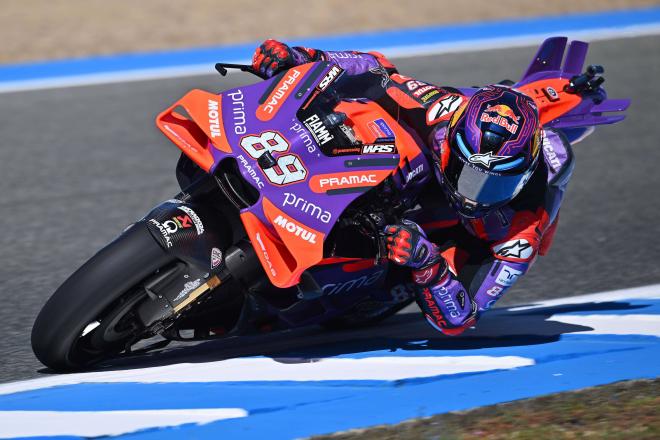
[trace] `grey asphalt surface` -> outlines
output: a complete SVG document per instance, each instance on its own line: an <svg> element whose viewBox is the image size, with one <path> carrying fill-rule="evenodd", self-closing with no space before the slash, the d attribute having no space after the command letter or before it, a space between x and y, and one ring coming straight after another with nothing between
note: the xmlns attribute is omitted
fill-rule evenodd
<svg viewBox="0 0 660 440"><path fill-rule="evenodd" d="M46 299L77 267L158 202L177 193L174 169L179 151L154 127L154 116L193 87L216 91L255 81L245 73L223 79L213 74L206 76L4 94L0 95L0 205L3 218L0 240L0 382L39 376L42 367L31 352L29 337L33 320ZM657 119L660 96L656 79L660 78L660 36L593 42L587 62L606 65L606 87L612 98L633 98L627 120L618 125L601 127L575 149L577 165L561 214L560 226L551 253L537 262L529 274L509 292L500 305L660 283L659 206L660 129ZM402 73L441 85L468 86L519 77L535 53L535 47L403 59L396 62ZM379 328L367 330L367 335L379 336Z"/></svg>

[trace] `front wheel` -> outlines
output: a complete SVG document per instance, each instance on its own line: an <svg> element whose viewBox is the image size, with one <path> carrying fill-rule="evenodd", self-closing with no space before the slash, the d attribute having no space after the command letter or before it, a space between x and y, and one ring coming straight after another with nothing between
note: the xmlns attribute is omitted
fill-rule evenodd
<svg viewBox="0 0 660 440"><path fill-rule="evenodd" d="M154 239L143 221L132 226L119 237L91 258L62 284L46 303L37 317L32 330L31 343L36 357L46 366L57 371L69 371L79 369L120 352L141 330L139 321L135 315L135 307L147 295L140 286L140 282L175 259L166 253Z"/></svg>

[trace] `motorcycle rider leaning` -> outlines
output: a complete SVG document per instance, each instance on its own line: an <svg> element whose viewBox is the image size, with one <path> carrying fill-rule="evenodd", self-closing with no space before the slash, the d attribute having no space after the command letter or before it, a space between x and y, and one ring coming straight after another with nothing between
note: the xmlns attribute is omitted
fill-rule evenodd
<svg viewBox="0 0 660 440"><path fill-rule="evenodd" d="M547 253L557 225L559 207L574 165L570 145L582 139L587 131L566 133L540 127L536 105L532 99L509 86L493 85L477 89L459 89L437 86L398 74L396 67L381 54L350 51L336 52L290 46L274 40L267 40L255 51L252 67L268 78L293 66L313 61L330 60L343 68L346 76L377 72L385 76L388 99L393 100L401 110L400 118L425 141L434 164L436 181L427 185L419 200L420 209L399 224L386 226L388 256L394 263L411 268L417 301L427 321L436 329L447 335L458 335L475 324L480 314L490 308L529 268L537 256Z"/></svg>

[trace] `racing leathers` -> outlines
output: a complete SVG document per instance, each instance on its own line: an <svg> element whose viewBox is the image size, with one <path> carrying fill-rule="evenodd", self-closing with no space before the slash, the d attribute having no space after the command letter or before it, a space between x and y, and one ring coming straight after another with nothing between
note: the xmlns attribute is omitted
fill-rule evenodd
<svg viewBox="0 0 660 440"><path fill-rule="evenodd" d="M395 103L401 125L425 143L430 163L434 163L436 180L428 184L418 197L418 206L409 212L402 224L386 226L389 257L394 263L411 267L417 302L427 320L433 327L447 335L457 335L475 324L480 314L489 309L530 267L538 255L544 255L549 248L557 225L559 208L574 165L570 144L580 140L588 133L584 130L562 131L550 129L543 130L542 160L521 192L509 203L479 218L469 218L457 214L443 188L439 167L443 143L447 143L447 126L452 114L463 106L476 89L461 89L437 86L399 74L394 65L381 54L350 51L324 51L299 47L292 48L269 39L256 51L253 64L263 75L270 76L285 68L307 62L324 60L334 62L344 70L344 75L374 74L380 77L389 99ZM385 108L393 108L392 103L379 103Z"/></svg>

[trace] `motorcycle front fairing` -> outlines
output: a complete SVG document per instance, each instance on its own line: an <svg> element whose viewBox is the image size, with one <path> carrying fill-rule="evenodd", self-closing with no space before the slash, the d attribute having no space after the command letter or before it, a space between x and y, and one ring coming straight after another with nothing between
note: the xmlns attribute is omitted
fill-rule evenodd
<svg viewBox="0 0 660 440"><path fill-rule="evenodd" d="M417 184L426 178L430 168L415 139L387 112L373 101L357 97L363 89L353 78L346 78L338 66L324 61L294 67L267 81L226 91L218 95L194 89L157 117L157 125L188 157L209 174L216 174L229 161L233 161L241 177L259 193L257 198L241 209L240 216L249 238L272 285L283 288L298 284L302 273L323 260L324 241L345 209L356 199L392 175L404 184ZM336 156L328 148L341 134L324 126L323 118L332 112L344 113L347 118L346 124L368 150L350 152L355 145L335 144L335 150L346 148ZM375 75L371 82L365 83L371 94L378 93L376 84L380 84L380 77Z"/></svg>

